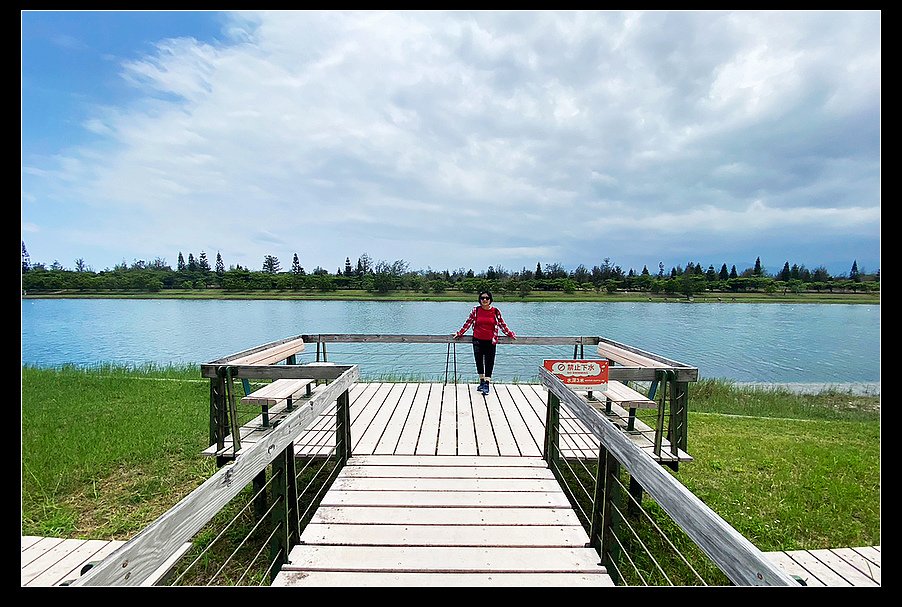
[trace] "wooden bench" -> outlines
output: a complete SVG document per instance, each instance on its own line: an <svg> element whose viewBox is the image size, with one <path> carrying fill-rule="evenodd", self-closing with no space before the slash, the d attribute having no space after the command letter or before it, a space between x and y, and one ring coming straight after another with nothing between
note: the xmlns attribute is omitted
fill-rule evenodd
<svg viewBox="0 0 902 607"><path fill-rule="evenodd" d="M632 430L635 425L635 414L637 408L657 408L657 403L643 394L627 386L620 381L610 380L605 391L590 393L586 401L597 409L603 402L605 406L605 413L609 415L612 413L611 404L614 403L629 411L627 430Z"/></svg>
<svg viewBox="0 0 902 607"><path fill-rule="evenodd" d="M241 403L261 406L263 417L263 426L267 427L269 423L269 406L278 404L283 401L286 403L286 409L290 411L296 398L302 397L301 392L305 391L304 396L309 397L312 392L312 386L316 381L312 379L277 379L248 394L241 399Z"/></svg>

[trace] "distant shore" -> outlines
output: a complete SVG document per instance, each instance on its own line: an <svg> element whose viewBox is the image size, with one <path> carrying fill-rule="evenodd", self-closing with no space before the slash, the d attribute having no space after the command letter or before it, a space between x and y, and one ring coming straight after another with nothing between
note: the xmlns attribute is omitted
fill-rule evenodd
<svg viewBox="0 0 902 607"><path fill-rule="evenodd" d="M88 291L66 290L30 291L22 294L22 299L140 299L294 300L396 301L473 301L475 293L451 290L439 293L401 290L382 293L351 289L343 289L334 291L294 290L229 291L221 289L204 289L167 289L155 292L139 291ZM710 303L726 304L739 303L828 304L859 304L880 305L880 293L816 292L787 293L741 292L734 293L712 292L699 293L689 297L671 294L625 291L612 292L579 290L571 293L560 291L532 291L526 294L494 292L495 302L544 302L555 303L578 302L605 302Z"/></svg>

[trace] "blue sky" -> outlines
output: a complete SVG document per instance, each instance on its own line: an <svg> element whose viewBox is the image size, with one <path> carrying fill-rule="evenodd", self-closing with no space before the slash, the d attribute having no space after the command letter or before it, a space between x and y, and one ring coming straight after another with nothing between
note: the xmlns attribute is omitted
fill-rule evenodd
<svg viewBox="0 0 902 607"><path fill-rule="evenodd" d="M405 260L411 269L530 269L555 262L570 270L610 262L628 271L698 263L744 270L760 258L767 272L778 272L785 262L847 275L853 261L865 272L880 268L880 192L881 12L877 11L510 11L284 11L240 12L22 11L21 235L32 261L74 268L77 259L97 271L125 262L164 260L174 267L180 252L259 270L266 255L275 255L287 270L295 253L308 272L319 266L333 272L366 253L374 262Z"/></svg>

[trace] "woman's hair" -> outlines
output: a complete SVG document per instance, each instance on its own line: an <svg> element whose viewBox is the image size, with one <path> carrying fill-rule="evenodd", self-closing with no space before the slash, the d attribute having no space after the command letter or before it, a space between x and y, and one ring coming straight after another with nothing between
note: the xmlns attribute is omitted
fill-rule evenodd
<svg viewBox="0 0 902 607"><path fill-rule="evenodd" d="M493 303L493 297L490 291L484 290L479 293L479 295L480 299L483 295L487 295L489 297L489 301Z"/></svg>

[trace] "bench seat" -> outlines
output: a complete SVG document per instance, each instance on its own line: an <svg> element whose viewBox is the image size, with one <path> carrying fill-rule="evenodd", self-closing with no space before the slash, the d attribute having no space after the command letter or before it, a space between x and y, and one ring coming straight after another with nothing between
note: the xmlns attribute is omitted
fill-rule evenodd
<svg viewBox="0 0 902 607"><path fill-rule="evenodd" d="M643 408L657 408L657 403L641 393L627 386L619 381L608 381L607 390L599 393L599 400L601 400L601 396L628 409Z"/></svg>
<svg viewBox="0 0 902 607"><path fill-rule="evenodd" d="M312 379L277 379L265 385L240 399L243 404L274 405L291 397L293 399L297 397L299 392L306 389L306 393L309 394L311 385L316 381Z"/></svg>
<svg viewBox="0 0 902 607"><path fill-rule="evenodd" d="M646 368L670 368L670 365L664 363L620 347L608 343L600 342L597 347L597 352L600 356L625 366L634 366Z"/></svg>
<svg viewBox="0 0 902 607"><path fill-rule="evenodd" d="M237 358L227 362L231 365L266 365L276 363L287 359L293 355L304 351L305 345L303 338L296 338L298 339L289 340L275 345Z"/></svg>

